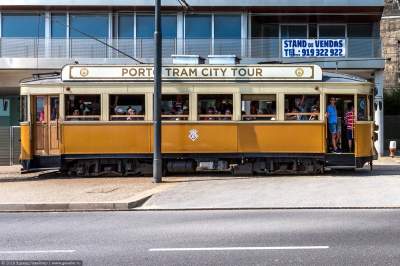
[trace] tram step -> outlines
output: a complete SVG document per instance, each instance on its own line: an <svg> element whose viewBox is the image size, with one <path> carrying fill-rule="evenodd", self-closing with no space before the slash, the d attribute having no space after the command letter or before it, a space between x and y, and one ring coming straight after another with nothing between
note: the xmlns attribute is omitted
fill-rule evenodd
<svg viewBox="0 0 400 266"><path fill-rule="evenodd" d="M334 154L326 154L325 157L326 166L354 166L356 165L355 161L355 157L353 153L339 154L341 153L337 154L336 153Z"/></svg>

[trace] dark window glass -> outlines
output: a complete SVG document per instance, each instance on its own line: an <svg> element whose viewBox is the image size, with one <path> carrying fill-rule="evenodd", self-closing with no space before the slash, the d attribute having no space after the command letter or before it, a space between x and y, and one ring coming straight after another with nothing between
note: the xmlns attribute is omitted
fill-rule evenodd
<svg viewBox="0 0 400 266"><path fill-rule="evenodd" d="M318 38L317 25L318 24L309 24L309 38Z"/></svg>
<svg viewBox="0 0 400 266"><path fill-rule="evenodd" d="M154 15L137 15L137 38L153 38L154 32ZM162 31L162 36L164 39L171 38L176 38L177 23L175 15L164 15L161 17Z"/></svg>
<svg viewBox="0 0 400 266"><path fill-rule="evenodd" d="M320 100L319 102L320 96L318 95L285 95L285 120L319 120L320 108Z"/></svg>
<svg viewBox="0 0 400 266"><path fill-rule="evenodd" d="M250 95L242 95L241 100L241 114L242 120L248 120L246 121L257 120L276 120L276 95L254 95L248 94Z"/></svg>
<svg viewBox="0 0 400 266"><path fill-rule="evenodd" d="M110 95L110 120L144 120L145 114L145 95Z"/></svg>
<svg viewBox="0 0 400 266"><path fill-rule="evenodd" d="M214 34L215 38L221 38L234 39L241 38L241 16L239 15L215 15L214 20Z"/></svg>
<svg viewBox="0 0 400 266"><path fill-rule="evenodd" d="M348 37L372 37L373 35L373 24L348 24L347 31L348 31L347 34Z"/></svg>
<svg viewBox="0 0 400 266"><path fill-rule="evenodd" d="M59 117L59 97L57 96L54 96L50 97L50 120L53 121L57 120Z"/></svg>
<svg viewBox="0 0 400 266"><path fill-rule="evenodd" d="M189 116L189 95L185 94L179 94L177 95L162 95L162 101L161 105L162 113L162 119L165 120L188 120Z"/></svg>
<svg viewBox="0 0 400 266"><path fill-rule="evenodd" d="M211 15L187 15L185 19L185 34L186 38L200 38L198 39L204 38L206 39L211 38Z"/></svg>
<svg viewBox="0 0 400 266"><path fill-rule="evenodd" d="M118 19L118 37L121 38L133 38L134 36L134 15L132 14L119 14Z"/></svg>
<svg viewBox="0 0 400 266"><path fill-rule="evenodd" d="M345 33L346 35L345 25L319 25L319 38L345 38Z"/></svg>
<svg viewBox="0 0 400 266"><path fill-rule="evenodd" d="M307 38L307 25L281 25L281 34L282 38Z"/></svg>
<svg viewBox="0 0 400 266"><path fill-rule="evenodd" d="M54 38L65 38L67 33L67 29L66 24L67 24L66 19L66 15L64 14L52 14L51 17L51 37Z"/></svg>
<svg viewBox="0 0 400 266"><path fill-rule="evenodd" d="M34 99L36 99L35 105L36 109L36 117L35 121L38 122L45 122L45 97L43 96L38 96Z"/></svg>
<svg viewBox="0 0 400 266"><path fill-rule="evenodd" d="M198 95L198 120L232 120L233 106L233 96L230 94L210 95Z"/></svg>
<svg viewBox="0 0 400 266"><path fill-rule="evenodd" d="M100 95L65 95L65 119L68 120L100 120Z"/></svg>
<svg viewBox="0 0 400 266"><path fill-rule="evenodd" d="M70 24L72 28L70 28L70 36L73 38L87 38L86 36L80 33L73 29L75 28L81 31L94 37L101 38L108 38L108 15L96 14L74 14L70 16Z"/></svg>
<svg viewBox="0 0 400 266"><path fill-rule="evenodd" d="M360 121L368 121L368 104L367 95L358 95L357 103L358 101L357 108L357 120Z"/></svg>
<svg viewBox="0 0 400 266"><path fill-rule="evenodd" d="M45 37L45 18L44 14L22 14L18 13L12 14L2 13L2 37Z"/></svg>

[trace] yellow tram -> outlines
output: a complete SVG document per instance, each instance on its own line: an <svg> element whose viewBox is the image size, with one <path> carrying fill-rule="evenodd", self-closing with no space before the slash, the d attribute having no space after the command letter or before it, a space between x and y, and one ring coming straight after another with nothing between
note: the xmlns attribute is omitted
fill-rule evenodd
<svg viewBox="0 0 400 266"><path fill-rule="evenodd" d="M328 168L359 168L372 161L374 156L373 135L373 84L357 77L333 73L322 73L321 67L314 65L291 65L169 65L163 67L162 108L162 142L163 166L165 173L192 173L196 171L231 171L235 174L304 173L321 173ZM153 69L151 65L118 66L114 65L66 65L60 75L42 77L21 83L21 102L22 110L21 135L21 162L25 170L56 167L69 174L82 176L151 174L152 170L153 116ZM334 140L327 127L326 109L330 98L336 99L337 121L338 131ZM354 119L351 138L345 132L349 126L345 121L345 113L354 105ZM336 141L340 151L332 152L332 141Z"/></svg>

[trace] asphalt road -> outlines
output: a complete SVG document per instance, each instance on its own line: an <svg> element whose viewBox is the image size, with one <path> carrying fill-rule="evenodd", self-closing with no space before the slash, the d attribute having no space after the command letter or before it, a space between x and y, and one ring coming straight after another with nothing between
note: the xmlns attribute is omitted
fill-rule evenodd
<svg viewBox="0 0 400 266"><path fill-rule="evenodd" d="M169 211L65 213L0 213L0 260L20 259L18 260L82 260L84 265L400 265L400 210L378 210L272 210L210 211Z"/></svg>

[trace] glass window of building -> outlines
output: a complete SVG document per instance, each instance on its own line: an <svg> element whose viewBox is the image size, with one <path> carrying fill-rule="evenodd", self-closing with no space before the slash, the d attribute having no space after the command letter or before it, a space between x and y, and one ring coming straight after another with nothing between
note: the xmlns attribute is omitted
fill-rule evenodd
<svg viewBox="0 0 400 266"><path fill-rule="evenodd" d="M153 38L155 26L154 25L154 15L148 15L142 14L144 15L137 15L137 25L136 30L137 38ZM162 35L163 39L176 38L177 26L177 22L176 15L162 15L161 19L162 29Z"/></svg>
<svg viewBox="0 0 400 266"><path fill-rule="evenodd" d="M307 38L307 25L281 25L281 37L284 38L292 39L295 38Z"/></svg>
<svg viewBox="0 0 400 266"><path fill-rule="evenodd" d="M71 38L89 38L72 28L75 28L85 33L94 37L101 38L108 38L108 14L70 14L70 26L71 24L70 33Z"/></svg>
<svg viewBox="0 0 400 266"><path fill-rule="evenodd" d="M100 95L65 95L65 118L67 121L96 120L100 120Z"/></svg>
<svg viewBox="0 0 400 266"><path fill-rule="evenodd" d="M217 39L240 39L241 37L241 16L239 15L215 15L214 18L214 37Z"/></svg>
<svg viewBox="0 0 400 266"><path fill-rule="evenodd" d="M357 98L357 120L360 121L368 121L368 100L367 95L358 95Z"/></svg>
<svg viewBox="0 0 400 266"><path fill-rule="evenodd" d="M196 39L207 39L211 38L211 15L186 15L185 20L185 37L189 39L191 38Z"/></svg>
<svg viewBox="0 0 400 266"><path fill-rule="evenodd" d="M118 37L121 38L133 38L134 36L134 14L119 14L118 17Z"/></svg>
<svg viewBox="0 0 400 266"><path fill-rule="evenodd" d="M162 117L163 120L188 120L189 116L189 95L185 94L174 94L172 95L162 95L161 107Z"/></svg>
<svg viewBox="0 0 400 266"><path fill-rule="evenodd" d="M344 25L319 25L319 38L345 38L346 36L346 26Z"/></svg>
<svg viewBox="0 0 400 266"><path fill-rule="evenodd" d="M347 35L349 38L354 37L356 38L371 37L373 36L373 24L364 23L360 23L358 24L348 24L347 29Z"/></svg>
<svg viewBox="0 0 400 266"><path fill-rule="evenodd" d="M43 38L45 35L45 18L44 14L32 13L33 14L25 13L2 13L1 19L2 25L1 23L2 37L39 37Z"/></svg>
<svg viewBox="0 0 400 266"><path fill-rule="evenodd" d="M232 120L233 108L233 94L206 94L204 95L198 95L198 120Z"/></svg>
<svg viewBox="0 0 400 266"><path fill-rule="evenodd" d="M315 120L319 120L320 110L320 95L285 95L285 120L308 120L310 121Z"/></svg>
<svg viewBox="0 0 400 266"><path fill-rule="evenodd" d="M67 34L67 26L66 28L67 21L66 14L62 14L52 13L51 16L51 37L54 38L66 38Z"/></svg>
<svg viewBox="0 0 400 266"><path fill-rule="evenodd" d="M110 120L134 121L135 120L144 120L145 116L145 95L110 95L109 102L110 108L109 112L110 116Z"/></svg>
<svg viewBox="0 0 400 266"><path fill-rule="evenodd" d="M249 121L254 120L276 120L276 95L255 95L250 94L246 95L241 95L241 120Z"/></svg>

